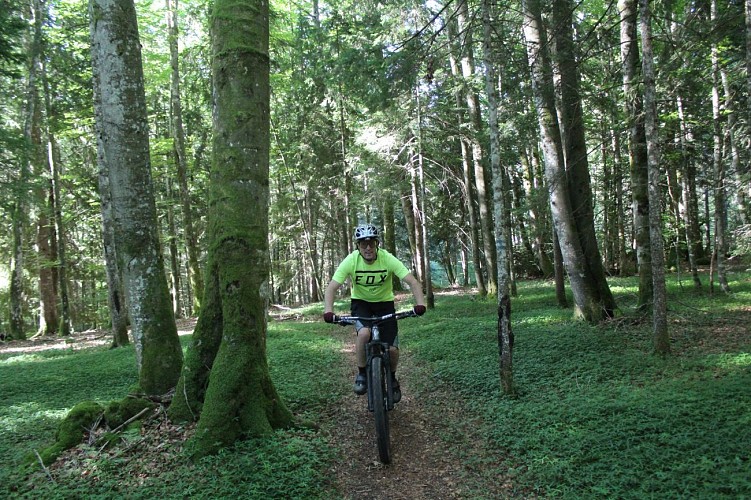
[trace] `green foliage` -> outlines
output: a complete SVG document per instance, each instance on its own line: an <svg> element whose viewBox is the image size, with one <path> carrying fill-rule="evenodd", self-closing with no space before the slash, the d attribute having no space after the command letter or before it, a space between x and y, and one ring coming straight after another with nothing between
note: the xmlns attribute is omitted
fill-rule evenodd
<svg viewBox="0 0 751 500"><path fill-rule="evenodd" d="M12 0L0 0L0 76L18 76L18 72L16 67L23 59L23 57L20 45L21 34L25 24L21 16L21 6L16 2Z"/></svg>
<svg viewBox="0 0 751 500"><path fill-rule="evenodd" d="M104 443L118 440L105 434L94 447L82 446L78 452L86 469L64 467L54 484L40 471L24 479L13 465L21 465L29 454L49 444L67 411L84 396L102 403L119 400L107 407L107 418L124 420L143 406L133 399L120 400L136 380L133 347L111 350L96 348L83 351L51 349L28 354L7 352L0 355L0 430L0 452L9 466L0 468L1 493L33 498L110 498L118 493L129 498L224 497L267 498L330 498L329 469L335 454L325 436L303 429L280 430L267 439L245 441L210 458L192 464L167 442L163 443L163 460L171 462L150 477L140 477L142 465L130 470L125 456L101 453ZM267 345L271 373L278 392L295 414L312 421L341 397L345 388L332 389L330 381L345 369L340 344L329 337L327 325L293 321L271 321ZM119 436L127 442L136 443L142 438L136 430L132 436L127 432Z"/></svg>
<svg viewBox="0 0 751 500"><path fill-rule="evenodd" d="M103 407L94 401L84 401L73 407L60 424L55 435L55 443L39 453L43 463L48 465L55 461L62 452L75 446L81 443L86 431L93 428L103 412ZM31 456L27 459L27 463L32 463L35 457Z"/></svg>
<svg viewBox="0 0 751 500"><path fill-rule="evenodd" d="M652 355L650 321L627 324L633 317L597 327L567 320L571 312L555 309L553 284L521 283L519 299L514 301L514 379L519 396L504 399L499 392L497 346L495 335L495 303L474 302L469 308L465 297L441 297L435 317L429 316L405 341L431 366L436 379L455 389L472 415L480 415L485 424L480 432L495 456L473 457L476 462L484 459L489 475L508 475L520 495L537 494L570 498L736 498L751 495L749 413L751 378L751 340L746 329L724 328L724 323L737 316L747 302L751 284L748 275L733 275L734 296L683 293L674 278L669 283L673 356L663 359ZM614 289L624 294L636 293L634 280L614 280ZM458 441L454 435L447 444Z"/></svg>
<svg viewBox="0 0 751 500"><path fill-rule="evenodd" d="M440 445L469 471L462 488L467 498L498 498L494 485L504 482L504 494L515 497L614 498L743 498L751 496L749 469L751 442L750 397L751 375L751 339L748 335L751 274L731 273L732 295L697 293L670 275L668 286L673 354L665 359L652 355L651 324L631 310L636 283L633 278L610 281L625 317L596 327L571 321L571 311L557 308L552 282L520 282L519 297L513 300L515 398L502 397L499 390L495 302L460 294L440 294L436 309L419 319L400 324L402 343L420 368L410 385L429 412L447 430ZM336 452L324 434L299 428L275 432L270 438L244 441L194 464L169 442L164 442L163 466L151 476L137 477L136 460L80 447L86 469L59 470L54 485L40 471L24 481L7 467L0 469L0 481L20 496L105 498L120 494L132 498L162 497L337 498L330 474ZM135 378L132 347L117 350L57 351L0 354L0 427L0 450L8 463L21 463L22 456L46 443L71 406L80 400L82 389L95 402L120 398ZM350 370L342 355L342 344L329 336L331 326L320 323L321 304L314 304L269 321L268 356L272 378L281 397L300 420L322 422L349 388L330 383ZM136 431L125 441L136 442L141 438Z"/></svg>
<svg viewBox="0 0 751 500"><path fill-rule="evenodd" d="M276 388L294 414L306 419L317 420L318 415L339 398L348 392L348 387L332 386L331 381L341 376L342 372L349 369L342 356L340 343L326 334L331 328L319 321L321 312L314 315L316 322L287 321L271 324L268 335L270 345L268 352L270 371Z"/></svg>

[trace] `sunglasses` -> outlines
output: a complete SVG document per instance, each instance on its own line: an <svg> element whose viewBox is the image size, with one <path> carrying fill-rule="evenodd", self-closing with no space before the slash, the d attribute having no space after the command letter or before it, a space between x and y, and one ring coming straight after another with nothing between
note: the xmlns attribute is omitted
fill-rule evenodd
<svg viewBox="0 0 751 500"><path fill-rule="evenodd" d="M361 240L358 245L362 248L375 248L377 245L377 240Z"/></svg>

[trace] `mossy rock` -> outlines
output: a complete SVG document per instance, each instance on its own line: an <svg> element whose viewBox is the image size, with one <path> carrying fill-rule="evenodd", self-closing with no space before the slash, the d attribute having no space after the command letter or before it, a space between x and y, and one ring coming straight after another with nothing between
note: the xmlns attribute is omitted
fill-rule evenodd
<svg viewBox="0 0 751 500"><path fill-rule="evenodd" d="M73 407L59 425L55 436L56 442L51 446L41 452L40 456L45 466L49 465L55 461L62 452L81 443L86 432L92 429L99 419L104 411L104 408L99 404L93 401L84 401Z"/></svg>
<svg viewBox="0 0 751 500"><path fill-rule="evenodd" d="M147 399L130 397L127 397L122 400L110 402L107 407L104 414L107 425L111 429L116 429L145 409L152 409L156 408L157 404Z"/></svg>

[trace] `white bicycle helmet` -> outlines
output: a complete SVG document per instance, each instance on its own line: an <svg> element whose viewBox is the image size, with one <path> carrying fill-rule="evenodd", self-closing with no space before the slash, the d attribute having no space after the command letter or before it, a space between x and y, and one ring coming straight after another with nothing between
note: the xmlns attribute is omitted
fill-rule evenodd
<svg viewBox="0 0 751 500"><path fill-rule="evenodd" d="M354 235L354 240L357 242L364 239L372 238L379 239L379 233L378 228L371 224L361 224L355 228Z"/></svg>

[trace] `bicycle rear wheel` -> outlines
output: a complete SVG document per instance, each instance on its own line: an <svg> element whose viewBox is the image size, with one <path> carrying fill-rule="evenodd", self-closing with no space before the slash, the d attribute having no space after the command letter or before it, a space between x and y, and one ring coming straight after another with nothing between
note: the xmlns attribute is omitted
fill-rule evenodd
<svg viewBox="0 0 751 500"><path fill-rule="evenodd" d="M373 410L374 414L376 435L380 461L385 464L390 463L390 441L385 382L384 371L382 363L383 360L379 357L374 357L371 362L371 376L370 385L372 392Z"/></svg>

